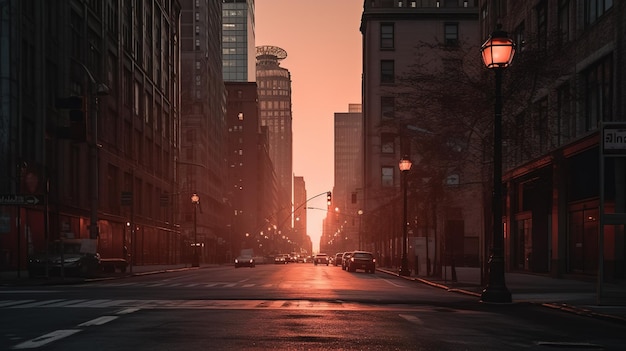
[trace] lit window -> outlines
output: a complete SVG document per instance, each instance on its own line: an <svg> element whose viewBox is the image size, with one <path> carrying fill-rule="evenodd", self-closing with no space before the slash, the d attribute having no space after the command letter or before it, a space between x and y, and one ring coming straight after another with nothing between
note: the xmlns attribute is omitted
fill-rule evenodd
<svg viewBox="0 0 626 351"><path fill-rule="evenodd" d="M241 111L239 114L238 112L238 119L241 121L245 120L244 119L244 115Z"/></svg>

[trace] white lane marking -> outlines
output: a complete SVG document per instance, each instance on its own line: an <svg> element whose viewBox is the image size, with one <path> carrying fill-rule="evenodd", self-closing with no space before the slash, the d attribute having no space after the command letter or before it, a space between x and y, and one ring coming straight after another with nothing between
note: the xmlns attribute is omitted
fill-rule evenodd
<svg viewBox="0 0 626 351"><path fill-rule="evenodd" d="M74 299L70 300L67 300L56 303L51 303L46 305L45 307L68 307L68 306L80 303L82 303L89 300L81 299Z"/></svg>
<svg viewBox="0 0 626 351"><path fill-rule="evenodd" d="M112 300L104 299L98 299L94 300L89 300L79 303L74 304L67 307L76 307L81 308L85 307L98 306L109 302Z"/></svg>
<svg viewBox="0 0 626 351"><path fill-rule="evenodd" d="M253 284L254 283L250 284L246 284L242 285L243 288L252 287L256 285L257 284Z"/></svg>
<svg viewBox="0 0 626 351"><path fill-rule="evenodd" d="M229 284L225 284L224 287L233 287L237 285L237 283L233 283Z"/></svg>
<svg viewBox="0 0 626 351"><path fill-rule="evenodd" d="M399 314L400 317L412 323L420 325L423 325L424 323L421 319L413 315Z"/></svg>
<svg viewBox="0 0 626 351"><path fill-rule="evenodd" d="M30 340L21 343L13 347L13 349L23 349L38 348L43 346L54 341L70 336L82 330L78 329L69 329L67 330L57 330L52 332Z"/></svg>
<svg viewBox="0 0 626 351"><path fill-rule="evenodd" d="M123 315L133 313L140 310L140 308L127 308L125 309L120 311L115 314L119 315Z"/></svg>
<svg viewBox="0 0 626 351"><path fill-rule="evenodd" d="M99 326L114 320L118 318L118 316L102 316L80 324L79 323L78 327Z"/></svg>
<svg viewBox="0 0 626 351"><path fill-rule="evenodd" d="M46 305L49 303L57 303L65 300L61 299L56 299L54 300L49 300L34 302L22 304L15 306L9 307L12 308L21 308L40 307L40 306L47 307L42 305Z"/></svg>
<svg viewBox="0 0 626 351"><path fill-rule="evenodd" d="M0 302L0 307L5 307L22 304L25 303L29 303L34 301L36 300L12 300L8 301L4 301Z"/></svg>
<svg viewBox="0 0 626 351"><path fill-rule="evenodd" d="M59 291L49 290L0 290L0 294L14 294L33 293L56 293Z"/></svg>
<svg viewBox="0 0 626 351"><path fill-rule="evenodd" d="M397 284L393 282L386 279L381 279L384 281L396 287L406 287L403 285Z"/></svg>

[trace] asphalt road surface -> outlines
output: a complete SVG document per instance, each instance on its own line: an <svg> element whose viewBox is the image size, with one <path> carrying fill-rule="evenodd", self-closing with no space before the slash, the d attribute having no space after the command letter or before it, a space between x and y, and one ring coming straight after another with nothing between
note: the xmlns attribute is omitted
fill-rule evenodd
<svg viewBox="0 0 626 351"><path fill-rule="evenodd" d="M215 267L91 282L75 285L0 288L0 349L79 350L418 350L624 350L626 326L554 310L530 303L492 304L481 303L474 297L446 291L381 273L345 272L340 267L305 264L259 265L254 268Z"/></svg>

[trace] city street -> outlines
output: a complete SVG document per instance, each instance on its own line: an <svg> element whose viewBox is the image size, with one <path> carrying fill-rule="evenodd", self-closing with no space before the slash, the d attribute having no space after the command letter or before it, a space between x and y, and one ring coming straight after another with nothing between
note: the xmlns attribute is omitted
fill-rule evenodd
<svg viewBox="0 0 626 351"><path fill-rule="evenodd" d="M0 349L85 350L326 350L544 350L556 349L599 350L622 350L626 326L554 310L529 303L495 304L480 303L475 297L446 291L383 273L344 272L340 267L308 264L283 265L258 265L254 268L211 267L103 280L67 285L9 286L0 288Z"/></svg>

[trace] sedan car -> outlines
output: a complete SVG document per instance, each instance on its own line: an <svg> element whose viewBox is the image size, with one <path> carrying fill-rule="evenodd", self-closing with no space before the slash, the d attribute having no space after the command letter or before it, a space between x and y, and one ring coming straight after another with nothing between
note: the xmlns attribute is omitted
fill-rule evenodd
<svg viewBox="0 0 626 351"><path fill-rule="evenodd" d="M253 257L249 256L240 256L235 259L235 268L243 267L247 267L254 268L255 266L255 261Z"/></svg>
<svg viewBox="0 0 626 351"><path fill-rule="evenodd" d="M314 263L315 265L322 264L329 265L329 258L327 254L323 253L318 253L320 254L316 254L314 258Z"/></svg>
<svg viewBox="0 0 626 351"><path fill-rule="evenodd" d="M336 253L334 260L334 266L338 266L341 265L343 253Z"/></svg>
<svg viewBox="0 0 626 351"><path fill-rule="evenodd" d="M347 268L347 264L349 260L350 256L353 253L351 252L344 252L341 259L341 264L342 270L346 270Z"/></svg>
<svg viewBox="0 0 626 351"><path fill-rule="evenodd" d="M276 256L275 255L274 262L276 264L285 264L289 263L289 255L287 254L280 254Z"/></svg>
<svg viewBox="0 0 626 351"><path fill-rule="evenodd" d="M29 258L28 265L28 272L30 277L45 276L47 270L49 275L58 276L62 275L71 276L88 277L93 275L100 271L100 258L99 254L77 253L50 253L47 255L44 254L39 256Z"/></svg>
<svg viewBox="0 0 626 351"><path fill-rule="evenodd" d="M352 272L356 272L357 268L363 270L367 273L375 273L375 266L376 260L371 252L361 251L356 251L352 253L347 264L347 271Z"/></svg>

